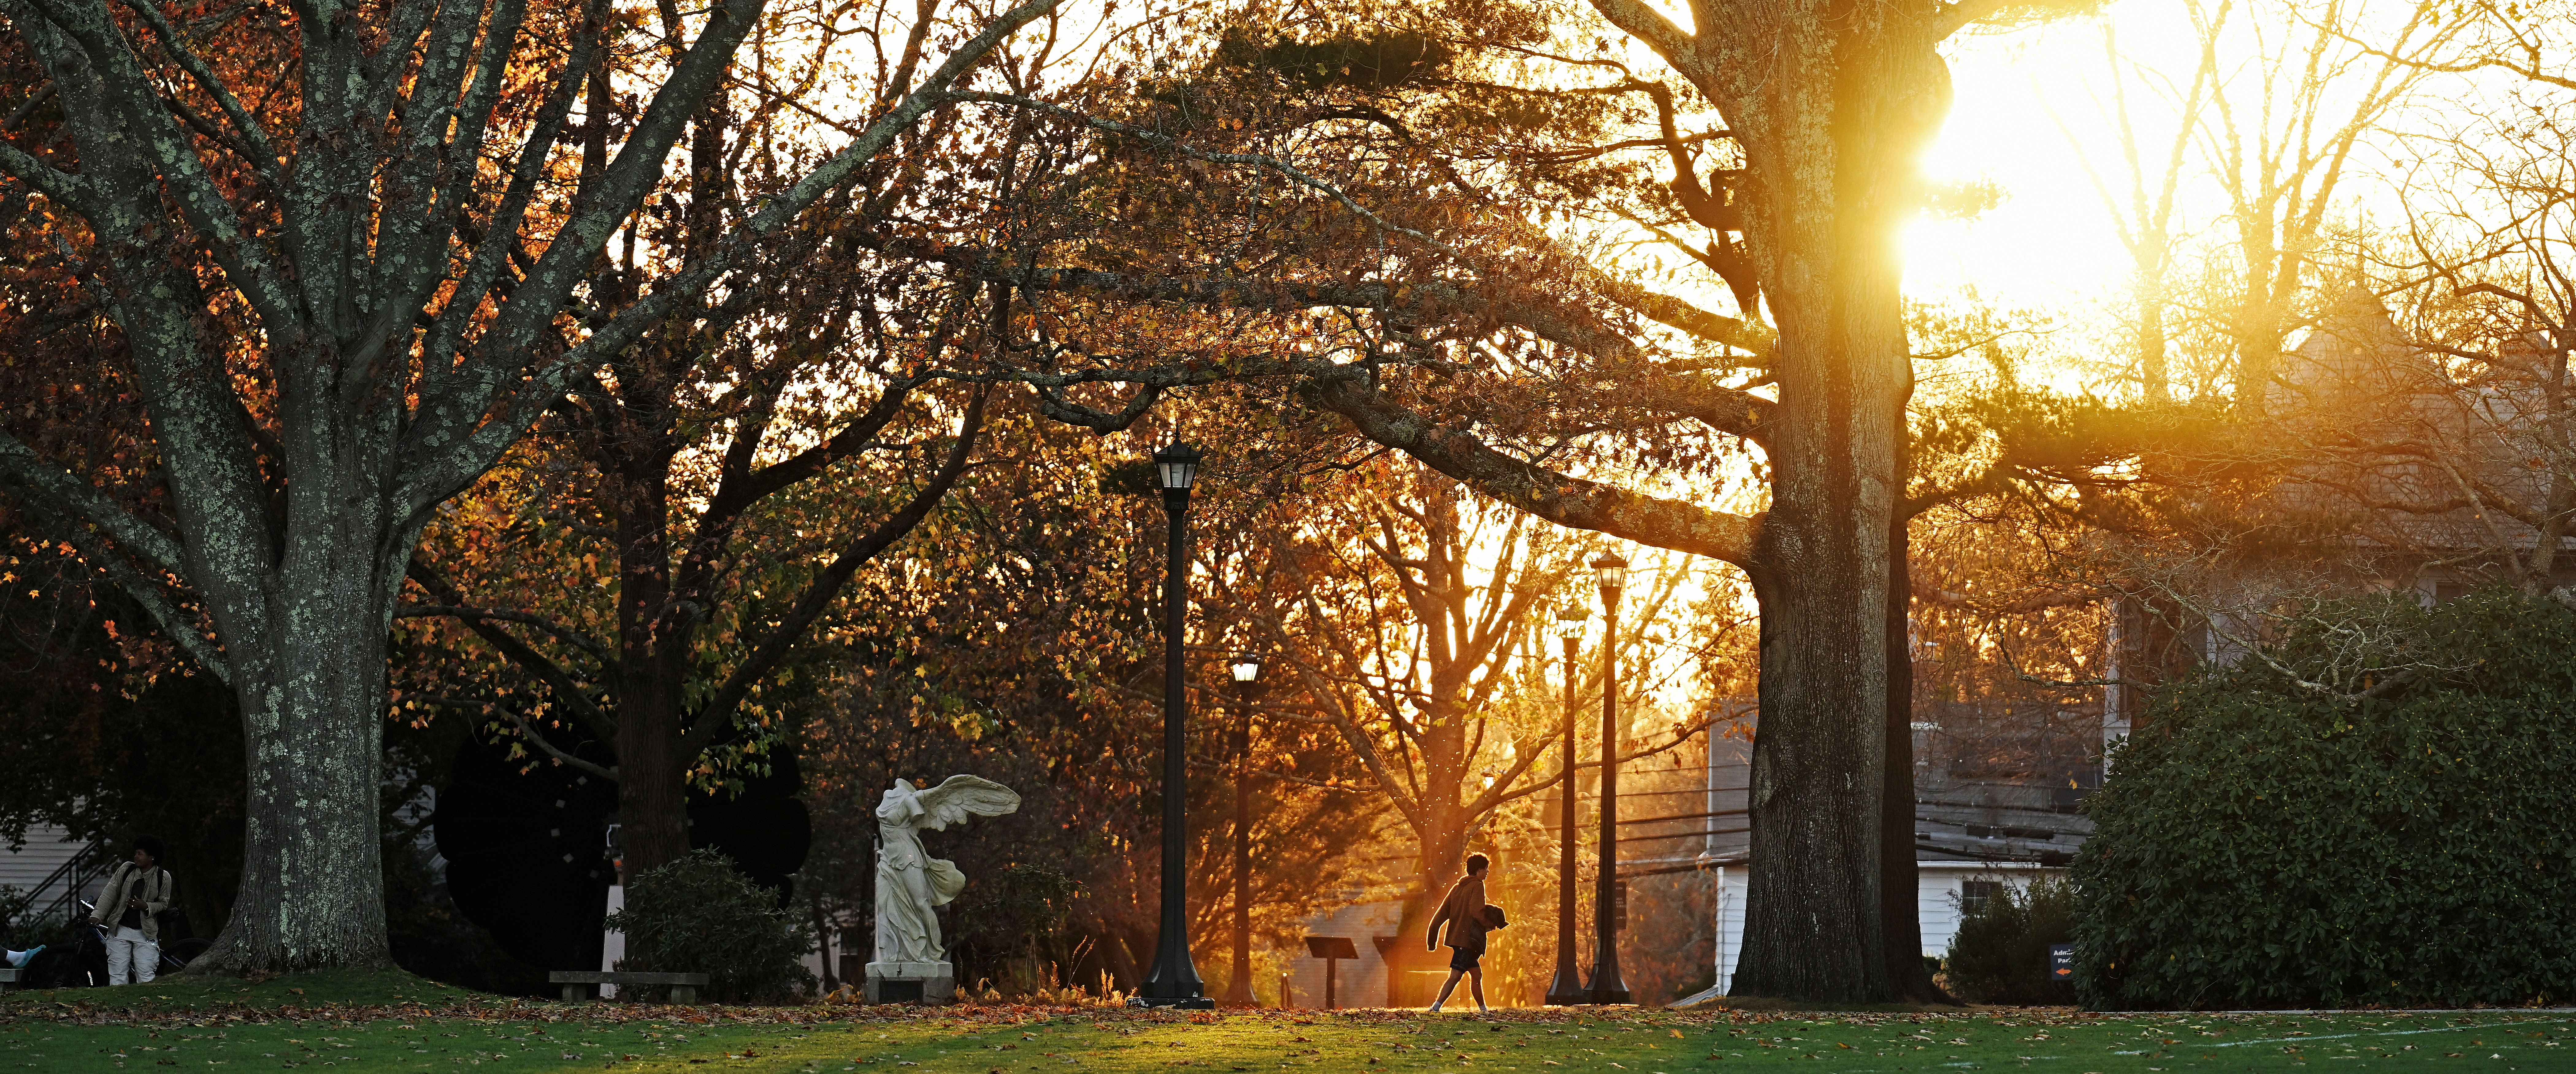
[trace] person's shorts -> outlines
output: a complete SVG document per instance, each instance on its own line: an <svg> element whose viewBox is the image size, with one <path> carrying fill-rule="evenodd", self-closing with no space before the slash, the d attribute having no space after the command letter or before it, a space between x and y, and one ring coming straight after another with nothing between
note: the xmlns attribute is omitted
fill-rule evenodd
<svg viewBox="0 0 2576 1074"><path fill-rule="evenodd" d="M1481 942L1467 947L1453 947L1449 967L1454 971L1468 971L1478 969L1481 957L1484 953L1484 946Z"/></svg>

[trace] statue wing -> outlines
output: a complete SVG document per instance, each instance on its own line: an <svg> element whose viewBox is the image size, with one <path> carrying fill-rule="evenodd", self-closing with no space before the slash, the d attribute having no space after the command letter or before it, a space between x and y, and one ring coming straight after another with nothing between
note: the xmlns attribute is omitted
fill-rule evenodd
<svg viewBox="0 0 2576 1074"><path fill-rule="evenodd" d="M960 774L952 776L936 787L918 791L918 801L924 812L921 826L942 831L947 824L963 822L972 814L991 816L1015 812L1021 803L1020 795L1005 786L976 776Z"/></svg>

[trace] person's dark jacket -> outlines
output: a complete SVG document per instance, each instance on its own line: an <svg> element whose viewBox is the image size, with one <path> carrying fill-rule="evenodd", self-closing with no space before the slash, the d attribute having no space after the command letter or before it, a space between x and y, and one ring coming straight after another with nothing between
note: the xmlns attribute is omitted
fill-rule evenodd
<svg viewBox="0 0 2576 1074"><path fill-rule="evenodd" d="M1452 886L1432 922L1426 938L1426 947L1434 949L1440 945L1442 924L1448 923L1447 946L1456 949L1483 949L1488 924L1484 911L1486 900L1484 876L1472 873Z"/></svg>

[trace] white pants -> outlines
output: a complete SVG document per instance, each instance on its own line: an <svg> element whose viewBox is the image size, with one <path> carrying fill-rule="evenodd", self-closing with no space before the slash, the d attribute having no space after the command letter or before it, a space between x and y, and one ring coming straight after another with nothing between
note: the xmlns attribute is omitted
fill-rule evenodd
<svg viewBox="0 0 2576 1074"><path fill-rule="evenodd" d="M157 944L135 928L118 926L105 942L110 985L149 983L155 979L160 956Z"/></svg>

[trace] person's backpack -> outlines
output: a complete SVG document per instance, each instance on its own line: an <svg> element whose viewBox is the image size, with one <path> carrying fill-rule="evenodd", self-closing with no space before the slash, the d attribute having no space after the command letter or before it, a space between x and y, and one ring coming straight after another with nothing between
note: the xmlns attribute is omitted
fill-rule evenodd
<svg viewBox="0 0 2576 1074"><path fill-rule="evenodd" d="M1507 927L1508 922L1503 908L1493 904L1486 904L1481 911L1488 930L1499 930Z"/></svg>

